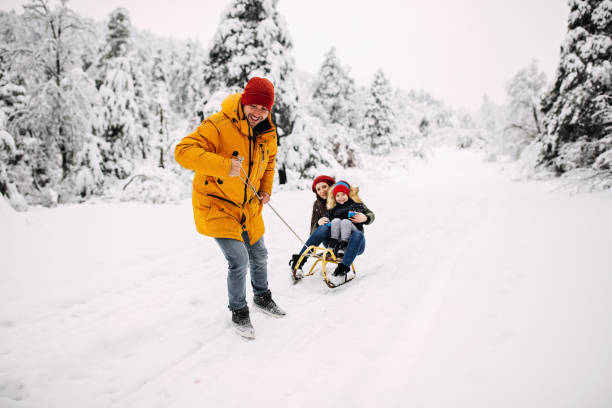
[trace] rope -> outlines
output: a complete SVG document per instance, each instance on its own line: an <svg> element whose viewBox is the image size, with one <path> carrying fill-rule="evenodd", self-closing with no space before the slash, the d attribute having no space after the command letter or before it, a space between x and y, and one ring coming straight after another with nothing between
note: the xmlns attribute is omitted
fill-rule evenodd
<svg viewBox="0 0 612 408"><path fill-rule="evenodd" d="M242 163L244 158L237 155L236 151L234 155L241 164L240 172L245 174L244 175L245 179L242 178L242 174L238 176L241 181L252 190L256 197L261 201L262 199L251 183L250 179L247 173L242 167ZM276 210L269 202L266 203L279 218L285 225L295 236L304 246L305 242L291 227Z"/></svg>

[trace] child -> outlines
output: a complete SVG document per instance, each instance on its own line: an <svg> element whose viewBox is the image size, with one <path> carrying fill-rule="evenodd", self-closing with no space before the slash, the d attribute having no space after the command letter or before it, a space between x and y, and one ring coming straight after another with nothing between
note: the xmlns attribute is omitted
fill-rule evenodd
<svg viewBox="0 0 612 408"><path fill-rule="evenodd" d="M353 218L357 213L366 214L369 212L363 204L358 195L358 188L351 188L347 182L343 181L339 181L334 186L331 194L328 195L327 204L328 211L326 216L330 220L330 235L329 246L334 252L339 259L343 257L351 235L353 231L359 231L363 232L363 224L367 222L354 222Z"/></svg>

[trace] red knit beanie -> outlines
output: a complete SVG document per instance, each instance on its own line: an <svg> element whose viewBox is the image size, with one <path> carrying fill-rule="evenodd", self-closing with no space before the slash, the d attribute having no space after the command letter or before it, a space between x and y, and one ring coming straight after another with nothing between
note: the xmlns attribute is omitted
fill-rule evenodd
<svg viewBox="0 0 612 408"><path fill-rule="evenodd" d="M343 192L348 195L349 195L350 191L350 186L347 182L343 181L338 181L338 183L334 186L333 191L333 195L334 199L336 195L339 192Z"/></svg>
<svg viewBox="0 0 612 408"><path fill-rule="evenodd" d="M312 191L316 193L316 185L320 183L320 182L324 182L328 184L330 186L334 184L335 182L335 178L324 175L319 175L321 176L316 177L313 182L312 185Z"/></svg>
<svg viewBox="0 0 612 408"><path fill-rule="evenodd" d="M263 106L270 110L271 110L274 103L274 85L267 79L258 77L254 77L249 80L242 95L242 104L245 105L255 104Z"/></svg>

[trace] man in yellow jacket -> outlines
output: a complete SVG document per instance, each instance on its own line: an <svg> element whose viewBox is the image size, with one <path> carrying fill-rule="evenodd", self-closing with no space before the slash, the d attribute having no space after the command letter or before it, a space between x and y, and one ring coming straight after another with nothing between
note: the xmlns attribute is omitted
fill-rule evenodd
<svg viewBox="0 0 612 408"><path fill-rule="evenodd" d="M246 300L246 272L249 265L255 305L268 314L279 317L286 314L272 299L267 280L267 250L263 239L264 227L262 208L270 199L275 168L275 158L277 151L277 133L270 114L274 101L274 88L271 82L265 78L253 77L248 82L242 94L238 93L229 96L222 102L221 111L209 117L191 134L187 136L175 147L175 160L185 168L195 171L192 196L194 216L197 231L204 235L214 237L228 262L228 276L227 280L229 305L236 330L244 337L254 338L254 331L250 321L248 306ZM248 182L258 194L248 187Z"/></svg>

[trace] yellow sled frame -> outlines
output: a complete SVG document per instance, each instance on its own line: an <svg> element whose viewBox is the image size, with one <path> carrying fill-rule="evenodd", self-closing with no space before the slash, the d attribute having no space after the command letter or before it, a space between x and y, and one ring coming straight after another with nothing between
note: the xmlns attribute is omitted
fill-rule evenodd
<svg viewBox="0 0 612 408"><path fill-rule="evenodd" d="M295 265L300 265L305 257L314 258L316 260L308 272L303 275L306 276L312 276L315 272L315 268L320 262L322 266L322 273L324 280L328 287L334 288L349 282L355 278L356 272L354 265L351 263L351 269L353 273L352 277L348 278L348 272L344 277L344 281L337 283L331 282L328 278L326 270L327 263L339 264L341 260L337 258L331 249L319 247L313 245L308 247L302 254L298 261ZM294 278L297 270L293 269Z"/></svg>

